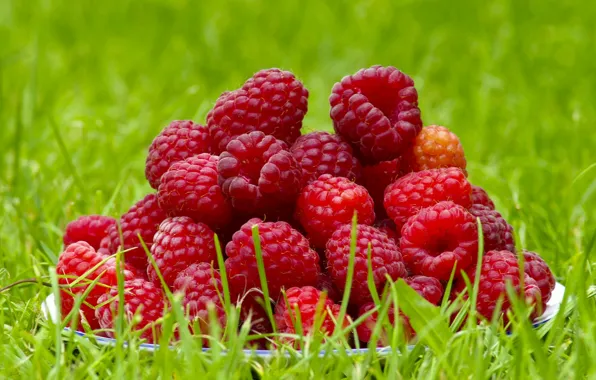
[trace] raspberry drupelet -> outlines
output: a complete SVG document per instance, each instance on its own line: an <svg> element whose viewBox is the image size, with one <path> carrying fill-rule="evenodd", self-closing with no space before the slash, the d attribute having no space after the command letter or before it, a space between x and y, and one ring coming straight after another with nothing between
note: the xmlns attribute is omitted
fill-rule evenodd
<svg viewBox="0 0 596 380"><path fill-rule="evenodd" d="M161 177L169 168L174 163L202 153L209 153L210 149L211 141L206 127L195 123L189 120L177 120L173 121L156 136L148 150L148 155L146 159L145 175L151 187L157 190L160 183Z"/></svg>
<svg viewBox="0 0 596 380"><path fill-rule="evenodd" d="M225 262L226 270L231 290L234 296L241 296L253 288L262 288L258 271L252 229L254 225L258 226L259 236L269 294L275 301L279 296L281 289L296 286L316 285L320 274L319 257L317 253L310 248L308 241L305 237L285 222L264 222L258 218L253 218L244 224L233 236L232 241L226 245L226 253L228 257Z"/></svg>
<svg viewBox="0 0 596 380"><path fill-rule="evenodd" d="M345 177L351 180L355 181L359 180L361 173L361 167L360 163L353 153L351 146L338 135L325 132L312 132L298 138L290 150L293 156L301 166L304 186L315 180L321 175L328 174L339 177Z"/></svg>
<svg viewBox="0 0 596 380"><path fill-rule="evenodd" d="M457 276L461 270L465 270L476 261L478 246L477 224L474 216L464 208L450 201L444 201L423 209L408 220L401 230L400 246L403 258L411 273L433 277L444 281L448 281L455 266Z"/></svg>
<svg viewBox="0 0 596 380"><path fill-rule="evenodd" d="M290 152L286 144L272 136L259 131L255 131L235 137L228 144L225 151L221 154L218 165L219 182L223 192L230 200L233 207L240 212L251 214L291 208L300 190L302 181L302 169Z"/></svg>
<svg viewBox="0 0 596 380"><path fill-rule="evenodd" d="M206 225L202 223L197 223L188 217L174 217L165 219L160 225L158 230L154 237L151 249L151 253L162 276L166 284L171 287L180 272L192 264L201 262L212 263L216 262L217 258L214 240L214 232ZM161 286L160 280L153 266L150 262L147 268L148 278L158 286Z"/></svg>
<svg viewBox="0 0 596 380"><path fill-rule="evenodd" d="M99 249L103 238L107 235L109 228L116 225L117 221L111 217L99 215L88 215L80 217L75 220L68 223L65 229L63 240L64 246L66 247L71 244L80 241L84 241L90 244L95 250Z"/></svg>
<svg viewBox="0 0 596 380"><path fill-rule="evenodd" d="M162 290L149 281L141 279L136 279L124 282L124 304L123 306L125 318L128 323L138 322L132 328L136 331L141 331L141 338L145 339L148 343L155 343L159 338L161 329L158 320L162 317L165 310L164 296ZM114 337L114 322L118 311L119 305L118 286L113 286L109 291L101 296L98 301L98 307L95 312L96 317L102 329L105 329L108 337ZM139 315L140 319L137 321L134 315Z"/></svg>
<svg viewBox="0 0 596 380"><path fill-rule="evenodd" d="M466 208L471 207L471 186L463 172L458 168L442 168L438 169L432 169L409 173L399 178L385 189L384 205L388 215L395 223L399 230L408 219L422 208L431 206L441 201L451 201Z"/></svg>
<svg viewBox="0 0 596 380"><path fill-rule="evenodd" d="M472 206L469 210L471 214L480 219L483 231L484 247L485 252L493 250L507 250L515 253L515 245L512 226L508 224L498 211L491 209L487 206L478 204Z"/></svg>
<svg viewBox="0 0 596 380"><path fill-rule="evenodd" d="M340 225L350 224L355 211L357 213L358 223L368 225L372 224L375 220L374 203L367 190L362 186L358 185L344 177L335 177L328 174L321 176L315 181L303 188L298 198L295 216L305 230L313 246L320 248L324 248L327 241Z"/></svg>
<svg viewBox="0 0 596 380"><path fill-rule="evenodd" d="M422 128L422 124L418 102L418 95L411 78L394 67L384 67L376 65L366 69L362 69L353 75L344 77L340 82L334 85L329 101L331 106L330 116L333 121L335 130L351 144L365 163L374 163L391 160L399 157L408 147Z"/></svg>
<svg viewBox="0 0 596 380"><path fill-rule="evenodd" d="M214 107L207 115L207 123L210 136L213 142L213 154L219 154L224 151L230 140L240 135L254 131L260 131L266 134L271 135L291 145L299 137L303 119L308 109L308 92L302 83L290 72L273 68L259 71L251 78L246 81L241 89L229 92L224 92L218 99Z"/></svg>
<svg viewBox="0 0 596 380"><path fill-rule="evenodd" d="M389 239L386 234L373 227L365 225L357 225L357 233L353 280L351 285L350 302L354 304L361 305L372 300L372 296L369 289L368 280L369 267L368 262L368 247L371 246L371 259L373 280L378 294L382 292L388 277L394 281L398 278L408 276L399 248L393 240ZM345 288L350 254L350 246L352 225L346 224L336 230L326 244L327 269L338 289L343 292Z"/></svg>
<svg viewBox="0 0 596 380"><path fill-rule="evenodd" d="M218 167L219 157L207 153L203 153L175 163L170 167L162 177L158 192L159 205L170 216L188 216L197 222L206 223L212 230L217 230L228 225L232 218L232 207L226 199L218 182Z"/></svg>
<svg viewBox="0 0 596 380"><path fill-rule="evenodd" d="M148 261L146 253L138 236L139 235L148 249L152 246L154 236L161 222L166 218L166 214L158 205L157 196L154 194L149 194L135 204L124 214L120 217L119 224L120 229L116 226L109 227L108 236L101 241L101 251L112 255L119 250L125 251L124 258L126 262L143 271L146 271ZM122 236L119 234L121 229Z"/></svg>

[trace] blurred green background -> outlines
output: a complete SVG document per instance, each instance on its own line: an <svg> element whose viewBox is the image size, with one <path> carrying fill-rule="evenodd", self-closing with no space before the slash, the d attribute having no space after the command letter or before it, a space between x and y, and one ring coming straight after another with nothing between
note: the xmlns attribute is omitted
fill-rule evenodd
<svg viewBox="0 0 596 380"><path fill-rule="evenodd" d="M595 103L596 83L594 59L596 3L535 0L463 1L341 1L297 0L263 2L255 0L187 1L132 1L0 0L0 268L0 283L46 273L61 250L61 230L68 221L84 213L105 213L117 216L150 190L144 179L145 151L153 138L170 120L190 118L200 123L221 92L235 88L260 68L279 67L293 71L311 92L304 130L331 129L328 100L332 85L342 77L372 64L394 65L413 77L420 95L420 106L425 124L444 124L460 136L469 162L470 180L488 189L503 214L513 223L522 246L540 251L555 268L560 279L564 279L569 265L579 253L589 252L594 246L596 170L585 170L596 161ZM37 290L22 289L12 294L26 298Z"/></svg>

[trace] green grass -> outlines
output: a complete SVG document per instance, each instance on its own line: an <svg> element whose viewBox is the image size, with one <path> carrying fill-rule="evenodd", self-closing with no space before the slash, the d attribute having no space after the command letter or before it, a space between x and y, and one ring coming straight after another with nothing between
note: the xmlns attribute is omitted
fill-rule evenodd
<svg viewBox="0 0 596 380"><path fill-rule="evenodd" d="M592 51L596 50L595 2L574 2L497 0L491 2L461 1L344 1L292 0L268 3L255 0L108 2L41 0L0 0L0 287L31 276L55 283L50 274L61 249L61 230L68 221L84 213L102 213L118 216L150 190L143 173L146 148L156 134L172 119L190 118L201 122L221 91L236 88L257 69L275 66L294 71L311 92L305 130L332 130L327 99L332 85L344 75L373 64L394 65L414 77L425 124L445 124L459 135L466 151L471 181L488 189L501 212L515 228L520 246L540 252L567 288L569 315L560 314L554 321L535 331L525 322L517 321L510 336L494 326L473 327L456 334L437 327L429 330L418 347L410 352L395 338L397 352L384 359L375 354L356 357L330 353L320 358L316 341L306 354L288 359L278 356L268 361L244 358L239 350L249 331L228 335L229 356L219 350L203 355L192 338L184 338L176 352L164 348L151 355L131 347L106 348L68 333L41 318L40 303L53 289L38 285L22 286L0 294L0 378L212 378L321 378L451 378L551 378L596 377L596 302L588 294L595 281L596 209L596 106L596 75ZM414 310L425 306L406 296Z"/></svg>

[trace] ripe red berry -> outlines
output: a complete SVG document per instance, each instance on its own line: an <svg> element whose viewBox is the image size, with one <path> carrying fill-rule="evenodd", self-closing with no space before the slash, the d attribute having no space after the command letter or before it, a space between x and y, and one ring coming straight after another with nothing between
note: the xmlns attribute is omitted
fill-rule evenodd
<svg viewBox="0 0 596 380"><path fill-rule="evenodd" d="M389 216L395 223L399 230L409 218L423 208L434 205L438 202L448 200L467 208L471 207L471 187L464 173L458 168L442 168L440 169L433 169L410 173L398 179L386 188L384 198L384 205Z"/></svg>
<svg viewBox="0 0 596 380"><path fill-rule="evenodd" d="M477 226L474 216L464 208L450 201L444 201L421 210L414 216L410 218L401 230L400 246L404 260L412 273L433 277L445 281L449 280L452 271L456 266L456 274L472 265L477 257L478 243Z"/></svg>
<svg viewBox="0 0 596 380"><path fill-rule="evenodd" d="M515 244L513 236L513 227L507 223L500 213L495 210L483 205L475 204L468 210L472 215L480 219L482 225L485 251L496 250L507 250L515 253Z"/></svg>
<svg viewBox="0 0 596 380"><path fill-rule="evenodd" d="M416 137L412 146L406 155L406 160L409 171L417 171L431 169L453 167L458 167L466 174L466 160L463 148L458 137L446 127L440 126L433 125L423 128Z"/></svg>
<svg viewBox="0 0 596 380"><path fill-rule="evenodd" d="M325 132L312 132L298 138L290 150L293 156L302 167L303 183L305 185L315 180L321 175L326 174L330 174L337 177L344 177L355 181L359 179L361 174L361 166L358 160L353 154L352 147L338 135Z"/></svg>
<svg viewBox="0 0 596 380"><path fill-rule="evenodd" d="M252 288L262 288L258 271L252 229L254 225L258 226L261 249L269 293L273 299L277 299L282 288L288 288L296 286L316 285L320 271L318 254L309 247L308 240L286 222L264 222L257 218L253 218L244 224L233 236L232 241L227 244L226 249L227 258L225 265L231 290L236 295L242 295Z"/></svg>
<svg viewBox="0 0 596 380"><path fill-rule="evenodd" d="M413 289L424 298L431 303L435 305L439 305L442 300L444 292L444 288L439 280L433 277L424 276L420 275L415 275L405 279L405 282Z"/></svg>
<svg viewBox="0 0 596 380"><path fill-rule="evenodd" d="M298 198L295 215L305 230L312 244L318 248L324 248L327 241L338 227L344 224L350 224L353 216L356 211L359 224L371 225L375 219L374 204L372 199L365 188L343 177L334 177L327 174L321 176L302 190Z"/></svg>
<svg viewBox="0 0 596 380"><path fill-rule="evenodd" d="M505 321L507 321L506 313L511 309L511 301L507 293L507 282L511 285L515 293L525 297L527 302L531 305L535 305L537 301L535 297L541 293L533 280L528 276L525 281L526 285L523 290L520 287L520 270L517 257L513 252L504 251L490 251L485 254L481 263L479 285L477 299L476 309L480 315L489 320L493 317L500 299L502 301L499 315L505 316ZM473 265L465 271L471 283L475 283L476 265ZM454 288L454 294L460 294L466 287L465 282L459 279Z"/></svg>
<svg viewBox="0 0 596 380"><path fill-rule="evenodd" d="M200 330L195 333L209 334L211 321L209 310L212 306L214 316L219 323L220 327L225 328L226 322L226 316L223 301L223 288L219 271L213 268L211 264L204 262L192 264L178 273L173 283L172 288L172 292L181 292L184 296L182 302L183 305L192 325L197 324ZM206 339L204 343L209 343Z"/></svg>
<svg viewBox="0 0 596 380"><path fill-rule="evenodd" d="M373 163L395 159L399 157L412 142L422 127L422 123L418 106L418 95L411 78L394 67L373 66L367 69L362 69L353 75L344 77L340 82L335 84L329 99L331 107L330 115L333 121L336 132L346 139L366 162Z"/></svg>
<svg viewBox="0 0 596 380"><path fill-rule="evenodd" d="M308 92L301 82L290 72L277 69L266 69L258 72L244 83L241 89L223 93L207 116L207 122L215 155L223 152L230 140L242 134L254 131L260 131L266 134L271 135L291 145L299 137L303 118L307 111Z"/></svg>
<svg viewBox="0 0 596 380"><path fill-rule="evenodd" d="M124 283L124 303L123 307L125 320L129 323L134 323L133 328L136 331L141 331L141 338L146 339L148 343L154 343L159 339L160 331L159 319L163 316L165 309L164 297L161 289L155 286L152 282L141 279L135 279ZM98 307L95 312L98 321L102 329L105 329L107 337L114 337L114 321L118 311L119 305L118 286L113 286L109 291L101 296L98 301Z"/></svg>
<svg viewBox="0 0 596 380"><path fill-rule="evenodd" d="M231 206L225 198L217 181L218 173L217 168L219 157L204 153L173 164L162 177L158 192L159 205L170 216L187 216L198 222L204 223L214 230L224 227L229 223L232 217L232 211Z"/></svg>
<svg viewBox="0 0 596 380"><path fill-rule="evenodd" d="M206 127L195 123L189 120L177 121L173 121L156 136L149 148L146 160L145 175L151 186L157 190L159 186L161 177L169 168L172 164L198 154L210 152L211 141Z"/></svg>
<svg viewBox="0 0 596 380"><path fill-rule="evenodd" d="M487 193L483 188L478 186L471 185L472 191L471 196L473 205L482 205L487 207L491 209L495 209L495 205Z"/></svg>
<svg viewBox="0 0 596 380"><path fill-rule="evenodd" d="M271 136L259 131L241 135L230 140L218 163L219 183L224 193L231 201L234 208L241 212L250 213L287 208L291 208L301 188L302 174L301 168L289 151L285 143Z"/></svg>
<svg viewBox="0 0 596 380"><path fill-rule="evenodd" d="M108 236L101 241L101 250L111 254L116 253L119 249L127 251L123 254L126 262L143 271L146 270L148 261L146 253L139 239L138 234L149 250L153 242L153 237L157 230L159 225L166 217L165 213L158 205L156 194L149 194L135 204L124 214L120 217L119 224L119 228L116 226L109 227Z"/></svg>
<svg viewBox="0 0 596 380"><path fill-rule="evenodd" d="M542 301L545 303L549 301L555 287L556 281L554 276L547 263L535 252L523 250L524 260L524 272L537 282L536 283L540 290Z"/></svg>
<svg viewBox="0 0 596 380"><path fill-rule="evenodd" d="M68 223L64 231L63 242L65 247L75 242L82 241L89 243L96 250L100 248L101 241L107 234L109 228L116 225L116 219L107 216L97 215L88 215L86 216L82 216L75 220Z"/></svg>
<svg viewBox="0 0 596 380"><path fill-rule="evenodd" d="M383 161L377 164L364 166L362 172L362 185L367 189L373 200L375 205L375 213L378 218L384 218L388 216L384 207L384 197L385 189L402 175L401 162L400 158L389 161Z"/></svg>
<svg viewBox="0 0 596 380"><path fill-rule="evenodd" d="M399 249L395 242L384 233L373 227L364 225L357 225L357 231L353 281L351 285L350 302L360 305L373 300L369 289L368 280L369 267L368 262L368 250L370 245L373 282L378 293L381 294L388 277L393 280L408 275ZM333 233L326 246L326 254L328 271L338 289L343 292L345 288L350 254L352 225L343 225Z"/></svg>
<svg viewBox="0 0 596 380"><path fill-rule="evenodd" d="M341 307L328 298L324 297L321 291L311 286L306 286L302 287L293 287L286 290L286 299L281 299L277 304L275 310L275 319L277 327L281 333L293 334L299 332L304 336L313 335L318 332L328 335L332 335L338 323L340 308ZM339 327L343 327L347 326L347 318ZM298 319L301 323L300 330L296 329ZM314 330L316 326L319 330Z"/></svg>
<svg viewBox="0 0 596 380"><path fill-rule="evenodd" d="M108 260L107 256L97 253L94 248L84 241L69 244L60 255L55 269L58 276L58 283L62 286L60 291L62 316L66 317L75 306L75 296L83 296L91 284L97 280L96 284L92 287L80 307L80 313L92 329L100 329L99 323L96 321L94 308L98 303L98 298L112 286L117 284L117 274L115 260ZM134 279L137 274L126 265L123 269L124 279ZM78 326L81 327L79 318Z"/></svg>
<svg viewBox="0 0 596 380"><path fill-rule="evenodd" d="M166 284L170 287L172 286L179 273L192 264L201 262L212 263L216 263L217 257L214 240L214 233L206 224L200 223L195 223L190 217L175 217L165 219L160 225L158 230L154 237L151 249L151 253L162 276ZM149 280L153 281L157 286L161 286L159 278L152 264L149 263L147 269Z"/></svg>

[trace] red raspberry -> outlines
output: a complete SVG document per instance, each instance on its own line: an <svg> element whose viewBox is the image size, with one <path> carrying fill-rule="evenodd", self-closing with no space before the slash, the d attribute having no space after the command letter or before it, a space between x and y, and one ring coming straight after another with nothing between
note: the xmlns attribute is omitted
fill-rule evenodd
<svg viewBox="0 0 596 380"><path fill-rule="evenodd" d="M218 229L225 226L230 222L232 215L232 210L230 205L226 200L217 181L217 166L219 161L219 157L204 153L173 164L162 177L158 192L159 205L166 211L169 216L187 216L192 218L197 222L205 223L213 229Z"/></svg>
<svg viewBox="0 0 596 380"><path fill-rule="evenodd" d="M495 206L493 202L490 198L486 191L482 187L471 185L472 191L471 196L473 205L483 205L489 208L494 210Z"/></svg>
<svg viewBox="0 0 596 380"><path fill-rule="evenodd" d="M308 240L286 222L264 222L257 218L253 218L244 224L233 236L232 241L227 244L226 251L228 258L225 263L231 290L237 295L242 295L252 288L261 288L256 259L252 230L253 225L258 225L261 248L269 293L273 299L277 299L282 288L297 286L316 285L320 271L318 254L309 247Z"/></svg>
<svg viewBox="0 0 596 380"><path fill-rule="evenodd" d="M160 133L153 141L149 148L146 162L145 175L150 184L154 189L158 189L161 177L169 168L173 163L184 160L189 157L203 153L209 153L211 141L206 127L195 123L189 120L182 121L173 121L164 129Z"/></svg>
<svg viewBox="0 0 596 380"><path fill-rule="evenodd" d="M138 234L149 250L153 242L153 237L157 230L159 225L166 217L164 212L158 205L156 194L149 194L135 204L124 214L120 218L119 223L122 235L122 242L119 228L115 226L110 227L107 237L102 240L101 245L101 250L112 254L116 253L118 249L125 250L124 257L126 262L141 270L146 271L148 261L146 253L138 237Z"/></svg>
<svg viewBox="0 0 596 380"><path fill-rule="evenodd" d="M400 246L404 260L413 274L419 274L433 277L445 281L449 280L452 270L456 266L456 274L472 265L477 256L478 245L477 226L474 216L464 208L450 201L444 201L421 210L415 216L411 217L401 230Z"/></svg>
<svg viewBox="0 0 596 380"><path fill-rule="evenodd" d="M324 247L327 241L338 227L344 224L350 224L353 216L356 211L359 224L371 225L374 221L375 217L373 201L365 188L352 182L345 177L336 177L326 174L321 176L302 190L298 198L295 216L307 233L312 244L318 248Z"/></svg>
<svg viewBox="0 0 596 380"><path fill-rule="evenodd" d="M110 287L117 284L117 274L115 260L106 260L107 256L97 253L93 247L86 242L81 241L68 245L60 255L56 268L56 273L59 277L58 282L62 287L60 291L62 315L64 317L73 309L75 301L73 295L83 295L91 283L99 278L81 305L80 312L92 329L100 329L99 324L96 319L94 310L100 296L108 291ZM123 273L125 279L132 279L136 277L134 271L125 266ZM68 285L72 287L64 288Z"/></svg>
<svg viewBox="0 0 596 380"><path fill-rule="evenodd" d="M325 132L313 132L302 136L297 139L290 151L302 168L303 180L304 185L312 182L317 179L320 175L326 174L330 174L337 177L345 177L354 181L359 179L361 174L361 166L358 160L353 154L352 147L338 135Z"/></svg>
<svg viewBox="0 0 596 380"><path fill-rule="evenodd" d="M214 232L206 225L202 223L195 223L190 217L175 217L165 219L160 225L158 230L154 237L151 249L151 253L163 277L166 284L171 288L179 273L193 263L204 262L210 263L216 262L217 257L214 240ZM149 280L153 281L157 286L161 286L160 280L152 264L150 262L147 268Z"/></svg>
<svg viewBox="0 0 596 380"><path fill-rule="evenodd" d="M415 276L405 279L405 282L429 302L438 305L441 301L443 296L444 290L439 280L433 277L419 276ZM378 312L375 312L365 319L361 324L357 326L357 331L359 339L364 342L369 342L372 336L372 333L378 320ZM407 339L413 337L415 333L409 322L409 318L399 311L399 316L402 323L402 327ZM382 329L379 341L377 343L378 346L384 346L388 345L390 340L386 331ZM360 307L358 315L362 316L376 306L373 302L369 302ZM387 312L387 317L390 323L394 325L395 319L395 309L394 305L390 305Z"/></svg>
<svg viewBox="0 0 596 380"><path fill-rule="evenodd" d="M290 72L277 69L267 69L258 72L244 83L241 89L230 92L224 92L217 101L214 107L207 115L207 121L210 135L213 140L214 153L218 154L225 150L228 143L231 139L245 133L256 131L261 131L267 135L271 135L291 145L299 137L303 118L307 111L308 92L301 82Z"/></svg>
<svg viewBox="0 0 596 380"><path fill-rule="evenodd" d="M200 329L199 333L210 334L209 324L210 326L209 304L214 308L214 314L222 328L225 328L226 320L225 309L223 303L223 289L220 274L211 264L204 262L191 264L185 269L179 272L173 283L172 291L184 294L182 303L190 318L191 324L197 322ZM206 339L204 343L208 343Z"/></svg>
<svg viewBox="0 0 596 380"><path fill-rule="evenodd" d="M107 234L109 228L116 225L116 219L107 216L95 215L89 215L85 216L82 216L75 220L68 223L65 229L63 240L65 247L73 243L80 241L84 241L90 244L96 250L100 248L101 241Z"/></svg>
<svg viewBox="0 0 596 380"><path fill-rule="evenodd" d="M536 281L536 285L539 287L543 303L549 302L556 283L555 277L547 264L537 253L525 250L523 251L524 259L524 272Z"/></svg>
<svg viewBox="0 0 596 380"><path fill-rule="evenodd" d="M385 218L387 215L384 206L384 193L386 188L398 178L402 175L401 164L401 160L399 159L389 161L385 161L372 165L364 166L362 173L362 184L369 192L375 204L375 213L378 218Z"/></svg>
<svg viewBox="0 0 596 380"><path fill-rule="evenodd" d="M453 167L458 167L466 174L466 160L463 148L458 137L446 127L440 126L432 125L422 129L415 139L413 145L406 156L406 160L409 170L416 171L431 169Z"/></svg>
<svg viewBox="0 0 596 380"><path fill-rule="evenodd" d="M219 183L224 193L231 201L234 208L241 212L251 213L264 210L275 210L293 203L301 187L302 173L300 166L292 156L284 142L262 132L257 131L241 135L231 140L222 154L218 163Z"/></svg>
<svg viewBox="0 0 596 380"><path fill-rule="evenodd" d="M369 269L367 256L369 243L371 247L371 258L373 278L378 294L382 292L388 276L393 280L408 275L399 249L395 242L388 238L386 234L373 227L364 225L357 225L357 234L353 281L351 285L350 302L356 304L361 305L372 300L367 280ZM328 270L336 285L342 292L345 288L350 252L351 233L352 225L344 225L336 230L326 244L326 254Z"/></svg>
<svg viewBox="0 0 596 380"><path fill-rule="evenodd" d="M341 294L339 290L335 286L332 278L326 273L320 273L316 286L316 288L322 292L325 291L327 292L327 298L334 302L341 302Z"/></svg>
<svg viewBox="0 0 596 380"><path fill-rule="evenodd" d="M501 251L489 251L484 255L481 266L476 308L479 314L485 318L490 320L492 318L499 300L502 298L501 311L501 315L505 315L505 321L507 321L506 315L511 306L510 300L507 294L506 285L509 281L516 293L522 293L520 286L520 270L517 257L514 253L505 250ZM526 285L523 292L529 304L532 305L536 303L536 295L540 294L535 282L533 282L531 278L527 277ZM472 265L466 272L472 285L475 281L476 265ZM466 288L464 280L459 280L454 287L454 294L458 294Z"/></svg>
<svg viewBox="0 0 596 380"><path fill-rule="evenodd" d="M340 311L340 306L336 304L331 300L327 298L323 298L323 293L319 290L311 286L306 286L302 287L295 287L289 288L286 292L287 304L284 299L278 302L275 309L275 319L277 327L281 333L293 334L297 332L296 328L297 315L295 311L298 310L301 323L301 332L303 336L313 335L318 331L314 331L315 322L319 324L319 331L326 335L331 335L335 330ZM346 318L339 328L346 327L348 322Z"/></svg>
<svg viewBox="0 0 596 380"><path fill-rule="evenodd" d="M330 115L334 123L335 130L353 145L354 149L369 163L391 160L399 157L411 143L422 128L422 123L418 106L418 95L411 78L394 67L373 66L367 69L363 69L351 76L344 77L340 82L335 84L329 99L331 107Z"/></svg>
<svg viewBox="0 0 596 380"><path fill-rule="evenodd" d="M484 252L492 250L507 250L515 253L515 244L513 236L513 228L506 221L499 212L486 206L475 204L468 210L472 215L479 218L482 225L484 241Z"/></svg>
<svg viewBox="0 0 596 380"><path fill-rule="evenodd" d="M164 297L161 289L155 286L152 282L141 279L137 279L124 282L124 312L126 320L132 324L134 315L139 315L142 319L132 328L137 331L142 331L141 338L146 339L148 343L154 343L159 339L160 331L159 320L163 315L165 308ZM106 334L110 337L114 337L114 318L117 314L119 304L118 287L114 286L106 293L101 296L98 301L98 307L95 312L96 317L102 329L106 329Z"/></svg>
<svg viewBox="0 0 596 380"><path fill-rule="evenodd" d="M466 208L471 207L471 187L463 172L458 168L443 168L439 169L433 169L410 173L398 179L385 189L384 205L388 214L394 221L399 230L408 219L422 208L434 205L438 202L449 200Z"/></svg>
<svg viewBox="0 0 596 380"><path fill-rule="evenodd" d="M398 245L400 240L400 231L397 230L394 222L390 219L384 219L379 221L379 220L375 222L373 226L383 232Z"/></svg>

